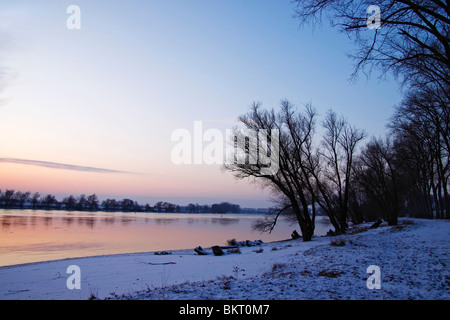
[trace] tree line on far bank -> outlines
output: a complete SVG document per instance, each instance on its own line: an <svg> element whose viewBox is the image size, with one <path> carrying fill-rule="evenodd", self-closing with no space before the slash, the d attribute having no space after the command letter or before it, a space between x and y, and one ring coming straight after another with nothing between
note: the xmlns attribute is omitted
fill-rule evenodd
<svg viewBox="0 0 450 320"><path fill-rule="evenodd" d="M227 202L217 203L210 205L205 204L203 205L190 203L186 206L182 206L173 203L161 201L156 202L153 206L148 203L141 204L134 200L125 198L121 200L111 199L100 201L95 193L87 196L83 194L78 196L71 195L64 197L62 201L58 201L55 196L50 194L42 195L38 192L33 193L29 192L16 191L11 189L6 189L3 193L0 189L0 208L14 209L57 210L82 211L98 211L121 212L146 212L189 213L243 213L240 205ZM254 211L248 209L244 211Z"/></svg>

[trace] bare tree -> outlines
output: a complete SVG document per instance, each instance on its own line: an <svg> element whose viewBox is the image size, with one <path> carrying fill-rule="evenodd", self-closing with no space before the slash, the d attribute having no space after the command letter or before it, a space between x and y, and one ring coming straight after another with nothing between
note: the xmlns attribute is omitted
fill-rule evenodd
<svg viewBox="0 0 450 320"><path fill-rule="evenodd" d="M325 130L322 141L322 147L318 151L321 170L317 170L312 172L316 179L317 187L320 192L319 203L322 209L326 212L335 228L335 233L344 233L348 226L347 223L351 185L351 179L353 167L353 163L358 143L366 137L364 132L352 126L342 117L338 117L336 113L330 110L327 114L323 124Z"/></svg>
<svg viewBox="0 0 450 320"><path fill-rule="evenodd" d="M121 209L122 211L127 212L134 211L134 201L130 199L124 199L120 201Z"/></svg>
<svg viewBox="0 0 450 320"><path fill-rule="evenodd" d="M115 211L120 210L120 203L118 203L118 201L114 199L107 199L102 202L103 209L107 211Z"/></svg>
<svg viewBox="0 0 450 320"><path fill-rule="evenodd" d="M267 132L267 140L262 143L260 139L257 147L259 156L252 158L250 142L241 145L241 153L246 155L246 163L228 163L224 164L224 170L232 172L237 179L251 178L264 187L270 188L281 205L276 211L274 218L262 228L267 231L271 231L275 225L280 214L290 211L294 214L299 225L304 241L310 241L314 233L315 219L315 210L310 215L310 206L315 207L315 200L313 181L309 168L311 161L308 157L312 156L312 142L314 133L316 112L311 106L307 105L304 111L297 110L289 101L282 101L280 111L276 113L273 109L269 111L261 109L261 104L257 103L253 104L250 112L238 118L246 128L258 132ZM279 156L278 171L273 174L266 174L262 169L265 165L259 157L262 151L275 152L278 148ZM272 134L276 129L279 134L279 140L276 146ZM264 146L266 141L270 147Z"/></svg>
<svg viewBox="0 0 450 320"><path fill-rule="evenodd" d="M74 210L76 207L77 202L76 198L72 195L69 196L64 198L62 202L65 206L65 209L68 210Z"/></svg>
<svg viewBox="0 0 450 320"><path fill-rule="evenodd" d="M414 178L410 185L415 187L414 192L415 196L410 197L410 203L417 202L417 196L419 189L421 194L419 198L427 203L421 204L427 212L427 216L435 216L439 218L448 218L450 209L449 189L450 165L450 108L445 96L441 96L435 88L426 86L408 93L402 103L397 107L389 125L397 140L404 142L401 144L403 161L402 162L407 174ZM431 204L428 199L431 193L433 198Z"/></svg>
<svg viewBox="0 0 450 320"><path fill-rule="evenodd" d="M55 207L58 203L58 201L56 199L56 197L50 194L47 194L41 201L41 202L45 209L51 209L55 208Z"/></svg>
<svg viewBox="0 0 450 320"><path fill-rule="evenodd" d="M356 65L351 78L356 79L359 73L369 74L375 66L384 75L390 72L401 79L403 85L407 85L410 89L400 107L396 108L394 119L390 124L396 139L387 142L373 141L366 147L365 154L361 159L357 179L360 183L357 187L365 190L366 199L370 191L390 190L397 199L386 199L391 205L390 209L393 217L399 211L400 191L398 182L408 179L409 185L404 195L408 210L421 211L424 216L449 217L450 201L448 192L449 184L449 154L450 56L450 7L448 1L432 0L382 0L375 3L368 0L355 1L345 0L294 0L296 16L302 25L320 23L325 13L332 24L355 41L356 49L350 56L354 59ZM374 9L379 10L381 24L371 29ZM374 175L375 181L364 181L364 176L370 174ZM357 207L357 195L353 193L353 203ZM379 201L372 197L374 204ZM330 205L333 197L329 196ZM373 183L381 183L377 187Z"/></svg>
<svg viewBox="0 0 450 320"><path fill-rule="evenodd" d="M83 194L81 194L78 198L77 200L76 209L82 211L86 210L88 206L86 196Z"/></svg>
<svg viewBox="0 0 450 320"><path fill-rule="evenodd" d="M6 208L10 206L11 205L14 198L15 190L9 189L8 189L2 194L1 195L1 199L0 199L3 203Z"/></svg>
<svg viewBox="0 0 450 320"><path fill-rule="evenodd" d="M17 205L21 208L23 208L24 204L30 199L30 192L25 192L17 191L15 194L13 199L16 201Z"/></svg>
<svg viewBox="0 0 450 320"><path fill-rule="evenodd" d="M358 159L355 169L355 176L356 180L361 186L360 190L364 193L365 201L372 204L371 210L376 210L376 215L380 216L386 220L389 225L396 225L398 221L398 217L403 204L403 190L404 184L398 163L392 139L386 138L385 140L372 138L370 142L366 145Z"/></svg>
<svg viewBox="0 0 450 320"><path fill-rule="evenodd" d="M33 209L37 209L38 206L40 202L40 193L36 192L31 196L31 201L32 207Z"/></svg>
<svg viewBox="0 0 450 320"><path fill-rule="evenodd" d="M369 67L369 71L374 66L378 67L384 74L391 70L395 76L403 75L404 83L425 84L432 84L440 88L442 92L448 96L444 86L450 85L449 69L450 65L450 49L449 45L450 33L450 9L447 1L431 0L380 0L375 3L369 0L354 1L348 0L294 0L296 5L295 12L301 24L320 22L323 14L327 14L332 24L355 40L357 51L351 55L356 62L353 77L360 71L365 72L365 67ZM381 20L381 28L368 30L368 7L375 4L380 8Z"/></svg>
<svg viewBox="0 0 450 320"><path fill-rule="evenodd" d="M88 210L93 211L97 211L99 208L99 201L97 196L95 195L97 194L93 194L89 196L88 195L87 202L87 206Z"/></svg>

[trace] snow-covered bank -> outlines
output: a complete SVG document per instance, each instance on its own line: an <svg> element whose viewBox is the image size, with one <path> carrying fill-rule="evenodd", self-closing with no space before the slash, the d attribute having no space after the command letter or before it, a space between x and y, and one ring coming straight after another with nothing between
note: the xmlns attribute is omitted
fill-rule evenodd
<svg viewBox="0 0 450 320"><path fill-rule="evenodd" d="M168 255L158 255L147 253L71 259L0 268L0 299L87 299L92 295L101 299L297 299L450 299L450 249L449 245L450 223L446 221L408 219L414 224L407 223L396 227L388 227L383 223L380 228L336 237L318 237L307 243L297 240L266 244L256 247L241 247L241 253L227 254L223 256L199 256L193 250L175 251ZM69 276L66 268L71 265L78 265L81 271L81 289L68 290L66 283ZM371 265L379 266L381 274L381 289L367 289L367 268Z"/></svg>

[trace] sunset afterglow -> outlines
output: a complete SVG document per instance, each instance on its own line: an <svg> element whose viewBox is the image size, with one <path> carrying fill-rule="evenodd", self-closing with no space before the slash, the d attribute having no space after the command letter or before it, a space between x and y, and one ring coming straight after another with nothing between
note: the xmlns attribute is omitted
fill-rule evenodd
<svg viewBox="0 0 450 320"><path fill-rule="evenodd" d="M324 26L322 30L299 30L289 2L277 1L228 1L224 2L210 1L110 1L106 2L78 1L82 21L80 29L71 30L66 27L68 1L40 3L15 1L1 3L0 25L2 41L0 69L2 73L0 99L0 188L54 194L60 198L66 194L97 194L101 199L108 196L137 198L146 203L168 198L180 204L192 202L230 201L253 207L266 207L270 205L270 193L244 181L237 182L230 173L223 173L218 165L175 165L170 157L174 143L170 135L179 128L193 131L194 121L202 121L207 127L225 131L234 127L239 116L247 112L253 101L261 101L266 108L277 107L281 99L287 98L299 105L312 101L322 115L331 107L347 115L349 120L375 134L382 132L390 107L398 99L396 87L374 81L369 91L368 82L351 84L347 81L352 67L345 54L349 41L335 30ZM73 167L99 168L102 172L78 170Z"/></svg>

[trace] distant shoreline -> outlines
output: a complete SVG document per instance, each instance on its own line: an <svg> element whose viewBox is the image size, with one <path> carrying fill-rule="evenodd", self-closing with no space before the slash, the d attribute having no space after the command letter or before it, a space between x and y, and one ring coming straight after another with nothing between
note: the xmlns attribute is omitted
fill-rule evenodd
<svg viewBox="0 0 450 320"><path fill-rule="evenodd" d="M10 207L6 208L0 206L0 210L15 210L22 211L20 210L43 211L55 211L72 212L103 213L144 213L167 214L203 214L224 215L228 215L233 214L237 215L242 214L250 214L259 215L268 213L270 209L263 209L259 212L246 211L221 213L215 212L197 212L193 213L189 212L169 212L147 211L131 211L109 210L78 210L55 208L46 209L42 208L37 208L35 209L27 207ZM326 216L321 214L317 214L317 216Z"/></svg>

